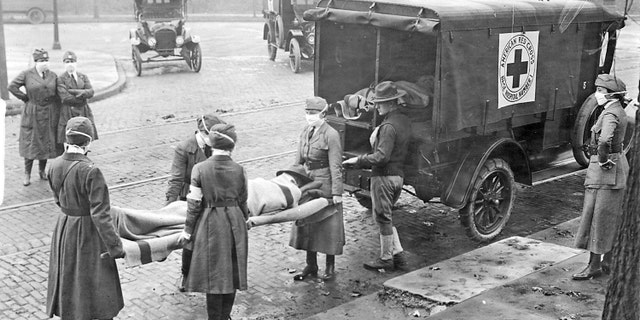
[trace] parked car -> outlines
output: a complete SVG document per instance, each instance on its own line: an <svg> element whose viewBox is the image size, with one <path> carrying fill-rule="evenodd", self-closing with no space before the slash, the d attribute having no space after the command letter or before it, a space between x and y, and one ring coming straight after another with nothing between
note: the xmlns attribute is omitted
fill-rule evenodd
<svg viewBox="0 0 640 320"><path fill-rule="evenodd" d="M346 94L366 91L382 81L395 81L428 96L427 103L406 106L400 109L412 120L412 137L405 165L405 185L413 186L413 194L424 201L437 198L445 205L459 210L460 218L470 237L479 241L490 241L499 234L511 215L516 192L516 182L532 186L532 172L554 158L560 151L573 149L576 160L583 166L587 165L589 153L582 146L589 141L591 124L597 117L599 108L592 97L596 75L611 72L618 31L624 26L625 17L589 1L542 1L512 0L507 3L488 0L430 1L400 0L379 2L362 0L321 0L316 8L305 11L305 19L316 22L314 91L334 106L327 117L328 121L341 135L345 158L371 152L369 137L381 120L373 108L361 108L359 116L345 116L336 103L343 101ZM369 183L371 173L368 169L344 168L345 189L354 194L363 205L370 206Z"/></svg>
<svg viewBox="0 0 640 320"><path fill-rule="evenodd" d="M53 0L2 0L2 9L5 14L15 14L24 15L31 24L39 24L44 22L47 16L53 14Z"/></svg>
<svg viewBox="0 0 640 320"><path fill-rule="evenodd" d="M138 76L142 74L142 64L150 62L184 60L192 71L199 72L202 66L202 55L199 36L192 34L190 28L186 27L187 0L135 0L134 13L138 23L137 28L130 30L129 36L132 48L132 59L134 67ZM155 56L147 54L144 58L143 54L154 52Z"/></svg>
<svg viewBox="0 0 640 320"><path fill-rule="evenodd" d="M263 14L265 21L263 32L263 40L267 41L268 56L270 60L275 60L277 54L277 50L281 49L289 52L290 68L294 73L298 73L301 69L301 60L312 60L314 55L315 23L303 20L303 14L305 10L315 7L317 0L263 0Z"/></svg>

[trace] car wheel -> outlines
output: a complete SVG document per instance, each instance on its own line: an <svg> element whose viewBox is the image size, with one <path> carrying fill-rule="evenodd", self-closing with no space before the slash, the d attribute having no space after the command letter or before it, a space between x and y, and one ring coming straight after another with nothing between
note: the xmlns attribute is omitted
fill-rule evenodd
<svg viewBox="0 0 640 320"><path fill-rule="evenodd" d="M278 47L284 47L285 42L284 29L284 25L283 21L282 16L278 15L277 17L276 15L275 32L275 42Z"/></svg>
<svg viewBox="0 0 640 320"><path fill-rule="evenodd" d="M198 42L194 44L190 51L190 64L189 62L190 67L194 72L198 72L201 70L202 62L202 57L201 48Z"/></svg>
<svg viewBox="0 0 640 320"><path fill-rule="evenodd" d="M132 60L135 71L137 76L141 76L142 68L142 60L140 52L137 46L132 46Z"/></svg>
<svg viewBox="0 0 640 320"><path fill-rule="evenodd" d="M39 24L44 22L46 17L45 13L42 9L38 8L31 8L27 13L27 17L30 23L33 24Z"/></svg>
<svg viewBox="0 0 640 320"><path fill-rule="evenodd" d="M298 73L300 70L301 59L301 55L300 46L298 41L295 37L290 40L289 50L290 66L291 70L295 73Z"/></svg>
<svg viewBox="0 0 640 320"><path fill-rule="evenodd" d="M583 146L589 144L591 139L591 129L597 120L603 108L598 106L594 94L591 94L584 102L580 108L574 124L571 139L573 155L576 161L580 166L585 167L589 166L589 160L591 155L588 150L584 150Z"/></svg>
<svg viewBox="0 0 640 320"><path fill-rule="evenodd" d="M462 225L466 228L467 234L473 239L480 242L490 241L494 238L501 232L509 218L511 213L515 196L515 184L514 175L509 165L505 160L498 158L494 158L486 161L474 183L466 205L459 212Z"/></svg>
<svg viewBox="0 0 640 320"><path fill-rule="evenodd" d="M277 46L275 39L275 32L274 28L272 24L270 24L268 28L267 41L267 45L269 60L274 61L276 57L278 47Z"/></svg>

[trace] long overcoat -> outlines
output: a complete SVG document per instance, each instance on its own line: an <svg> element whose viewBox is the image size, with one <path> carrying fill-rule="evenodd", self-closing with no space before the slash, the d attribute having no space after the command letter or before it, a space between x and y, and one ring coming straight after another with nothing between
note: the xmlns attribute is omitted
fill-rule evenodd
<svg viewBox="0 0 640 320"><path fill-rule="evenodd" d="M199 146L195 134L182 141L176 146L170 172L170 177L168 181L168 188L166 194L167 200L186 200L186 196L189 190L189 186L191 181L191 173L194 165L207 159L207 157L204 152Z"/></svg>
<svg viewBox="0 0 640 320"><path fill-rule="evenodd" d="M599 145L600 153L605 150L604 156L616 163L614 167L606 171L599 166L600 159L598 154L591 155L584 183L586 188L582 216L575 244L577 248L585 249L598 254L603 254L611 251L622 217L623 198L629 171L629 165L625 155L621 151L627 124L626 114L619 101L613 101L607 105L592 128L592 145Z"/></svg>
<svg viewBox="0 0 640 320"><path fill-rule="evenodd" d="M188 208L185 232L192 234L193 254L185 288L188 292L202 292L210 294L228 294L247 289L247 272L248 238L246 223L248 217L247 202L248 192L246 175L243 167L236 163L228 155L214 155L208 159L195 165L192 171L191 185L201 189L203 196L201 201L195 201L188 196Z"/></svg>
<svg viewBox="0 0 640 320"><path fill-rule="evenodd" d="M313 126L306 126L299 138L299 144L295 163L304 165L308 174L313 180L322 182L321 189L324 197L330 198L334 195L342 195L343 191L342 168L342 148L338 132L324 121L318 128L314 130L313 136L309 138L310 131ZM337 204L324 209L336 212L325 219L316 223L305 224L301 226L293 224L289 245L296 249L319 252L332 255L338 255L342 254L345 241L342 204ZM314 169L309 168L309 162L325 163L326 167Z"/></svg>
<svg viewBox="0 0 640 320"><path fill-rule="evenodd" d="M90 80L85 74L77 72L77 81L67 72L63 72L57 79L57 92L61 100L61 108L57 131L57 138L59 142L64 142L65 138L65 130L68 120L74 117L80 116L88 118L93 125L93 140L97 140L98 136L93 113L87 101L95 95Z"/></svg>
<svg viewBox="0 0 640 320"><path fill-rule="evenodd" d="M60 102L56 90L57 75L53 72L46 70L44 79L33 67L22 72L9 84L8 89L11 93L19 99L25 102L25 106L21 113L21 118L19 138L19 153L21 157L29 159L47 159L54 158L62 153L62 141L56 141L56 132L58 124L60 111ZM26 94L20 90L21 86L25 88Z"/></svg>
<svg viewBox="0 0 640 320"><path fill-rule="evenodd" d="M101 171L83 154L75 153L66 153L53 161L48 173L50 186L56 202L62 211L58 217L51 243L47 298L47 313L49 317L57 315L64 319L107 319L115 317L124 305L116 262L109 258L104 259L100 258L101 253L106 252L113 254L123 251L121 241L116 232L109 213L110 205L108 189Z"/></svg>

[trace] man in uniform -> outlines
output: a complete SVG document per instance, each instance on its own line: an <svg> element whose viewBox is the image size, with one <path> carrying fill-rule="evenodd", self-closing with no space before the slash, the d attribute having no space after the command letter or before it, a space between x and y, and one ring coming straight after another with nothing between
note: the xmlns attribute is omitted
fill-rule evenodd
<svg viewBox="0 0 640 320"><path fill-rule="evenodd" d="M370 188L373 208L372 212L379 228L381 252L379 258L364 264L365 268L375 270L381 269L392 270L405 264L402 248L397 231L392 222L392 206L402 190L404 173L403 166L408 150L408 144L411 133L411 123L409 118L400 112L398 101L405 93L397 88L393 82L386 81L378 84L375 88L375 95L372 101L379 114L384 117L383 121L373 132L370 138L373 152L345 160L343 165L354 165L360 167L372 167L372 174Z"/></svg>

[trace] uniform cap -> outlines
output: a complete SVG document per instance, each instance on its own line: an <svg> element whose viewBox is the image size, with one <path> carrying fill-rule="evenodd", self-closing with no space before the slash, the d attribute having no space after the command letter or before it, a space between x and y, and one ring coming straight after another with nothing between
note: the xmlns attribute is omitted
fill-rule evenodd
<svg viewBox="0 0 640 320"><path fill-rule="evenodd" d="M321 111L325 110L326 106L327 106L327 102L324 98L318 97L312 97L307 99L306 98L305 110L314 110Z"/></svg>
<svg viewBox="0 0 640 320"><path fill-rule="evenodd" d="M76 54L72 51L68 51L64 53L63 58L63 62L71 61L72 62L77 62L77 58Z"/></svg>
<svg viewBox="0 0 640 320"><path fill-rule="evenodd" d="M613 92L617 92L626 91L626 86L623 81L619 79L619 78L609 74L599 74L595 82L595 86L605 88Z"/></svg>
<svg viewBox="0 0 640 320"><path fill-rule="evenodd" d="M81 144L87 141L92 139L94 133L93 130L93 125L91 121L87 118L83 117L74 117L68 120L65 130L67 142L71 144Z"/></svg>
<svg viewBox="0 0 640 320"><path fill-rule="evenodd" d="M235 143L237 140L237 136L234 125L223 123L213 125L210 129L209 137L211 141L212 148L216 149L225 150L231 150L235 147Z"/></svg>
<svg viewBox="0 0 640 320"><path fill-rule="evenodd" d="M44 49L42 48L38 48L40 49L34 49L33 56L34 61L36 61L42 59L47 59L48 61L49 57L48 52Z"/></svg>
<svg viewBox="0 0 640 320"><path fill-rule="evenodd" d="M226 122L220 119L217 115L213 114L206 114L201 116L201 117L197 119L197 127L199 131L203 131L207 133L208 134L213 126L219 124L226 124Z"/></svg>
<svg viewBox="0 0 640 320"><path fill-rule="evenodd" d="M398 99L406 94L406 92L402 90L398 90L395 84L391 81L385 81L376 85L374 92L374 97L372 100L373 103L384 102Z"/></svg>

